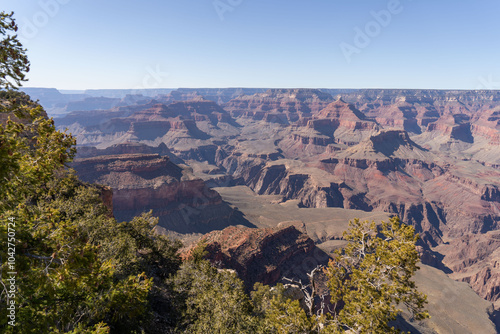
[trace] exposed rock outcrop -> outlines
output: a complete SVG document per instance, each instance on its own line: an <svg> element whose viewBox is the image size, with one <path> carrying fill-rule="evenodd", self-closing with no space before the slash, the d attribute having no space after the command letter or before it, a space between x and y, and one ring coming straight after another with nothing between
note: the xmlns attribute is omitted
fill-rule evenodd
<svg viewBox="0 0 500 334"><path fill-rule="evenodd" d="M100 156L89 158L76 159L72 165L82 180L89 182L94 182L110 186L113 190L113 214L119 221L128 220L152 209L154 215L159 217L159 226L164 229L180 233L204 233L228 226L234 223L246 224L245 219L236 211L224 203L218 193L208 187L203 180L194 178L189 171L172 163L168 157L155 154L124 154Z"/></svg>
<svg viewBox="0 0 500 334"><path fill-rule="evenodd" d="M308 117L327 106L333 99L331 95L312 89L271 89L263 93L247 96L242 96L232 100L224 104L224 108L230 112L233 117L238 117L240 116L252 118L255 120L268 120L284 124L284 118L279 121L280 115L284 115L286 120L291 123L296 122L301 118Z"/></svg>
<svg viewBox="0 0 500 334"><path fill-rule="evenodd" d="M260 229L230 226L221 231L214 231L204 236L201 240L206 244L207 258L213 263L223 268L234 269L244 281L248 289L251 289L256 282L261 282L265 284L274 284L280 281L285 276L291 278L306 279L305 273L311 271L309 258L322 259L321 263L315 261L313 266L320 264L327 264L329 256L317 248L312 240L293 226L281 228L270 228ZM186 249L183 256L188 256L190 249Z"/></svg>

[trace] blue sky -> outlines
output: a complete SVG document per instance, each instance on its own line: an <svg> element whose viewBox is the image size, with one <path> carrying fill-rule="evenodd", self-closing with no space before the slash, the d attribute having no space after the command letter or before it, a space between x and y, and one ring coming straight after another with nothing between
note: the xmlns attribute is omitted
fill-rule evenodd
<svg viewBox="0 0 500 334"><path fill-rule="evenodd" d="M306 1L284 0L40 0L2 0L0 10L13 11L20 28L19 35L33 66L26 87L54 87L60 89L214 87L277 87L346 88L422 88L445 89L500 89L500 0L473 1L425 0L310 0Z"/></svg>

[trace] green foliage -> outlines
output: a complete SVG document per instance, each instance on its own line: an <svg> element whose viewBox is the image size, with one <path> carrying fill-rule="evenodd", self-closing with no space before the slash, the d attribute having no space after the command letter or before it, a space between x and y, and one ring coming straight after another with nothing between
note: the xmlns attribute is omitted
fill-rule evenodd
<svg viewBox="0 0 500 334"><path fill-rule="evenodd" d="M260 319L257 333L275 333L279 334L298 333L316 333L315 328L316 327L315 318L309 318L304 310L300 305L298 300L293 301L286 297L284 286L280 283L275 287L271 288L260 283L256 283L251 294L253 304L256 316Z"/></svg>
<svg viewBox="0 0 500 334"><path fill-rule="evenodd" d="M70 135L56 130L53 120L47 118L44 109L23 93L10 90L0 90L0 211L0 237L5 247L0 248L0 274L3 284L13 270L17 272L15 297L9 296L7 287L4 283L0 290L0 332L5 333L126 333L153 332L158 327L153 307L168 305L168 287L164 280L179 268L180 260L176 253L181 245L153 232L153 227L158 222L147 214L126 223L118 224L101 201L102 188L80 182L73 172L66 167L75 154L75 139ZM4 38L0 43L0 88L12 87L24 80L24 74L30 67L20 43L7 32L18 30L10 14L0 12L0 33ZM7 301L16 302L15 327L7 324ZM11 236L9 248L15 249L15 263L9 264L6 243L9 231Z"/></svg>
<svg viewBox="0 0 500 334"><path fill-rule="evenodd" d="M17 329L6 325L6 289L0 295L0 328L5 332L41 333L46 332L88 332L93 327L99 333L107 327L94 327L100 322L106 323L111 331L121 333L136 332L151 323L152 305L160 305L165 298L166 286L163 282L167 276L178 269L181 259L175 254L180 245L154 233L152 227L157 223L149 214L119 225L112 217L100 198L102 189L81 183L72 171L65 170L65 165L72 159L74 139L69 135L56 131L52 120L45 118L41 107L25 99L23 94L2 92L2 96L14 99L2 101L3 111L10 111L8 119L0 127L0 189L3 195L0 199L0 236L3 241L7 240L8 219L12 217L16 223L16 270L19 274L16 281L18 289L16 297L17 309L16 319ZM2 277L6 279L7 263L2 262ZM6 260L7 256L5 247L0 250L0 257Z"/></svg>
<svg viewBox="0 0 500 334"><path fill-rule="evenodd" d="M264 333L292 334L307 333L313 333L313 323L314 319L310 319L306 314L306 312L302 309L297 300L293 301L289 300L282 301L277 298L272 298L269 309L266 313L265 320L266 327Z"/></svg>
<svg viewBox="0 0 500 334"><path fill-rule="evenodd" d="M94 227L101 226L109 230L118 224L110 217L109 213L100 200L96 187L81 184L73 174L60 171L44 185L46 192L37 191L29 197L29 202L21 202L16 209L2 212L2 237L5 237L5 228L8 217L15 217L16 225L16 270L19 274L16 281L17 289L16 302L18 306L16 317L17 328L6 326L3 315L0 323L6 333L20 331L25 333L62 332L87 329L102 321L112 326L115 324L142 316L147 310L147 300L153 281L141 273L118 279L114 258L101 256L99 244L90 240L88 231L90 227L85 223L92 221ZM0 298L4 306L6 297L3 292ZM3 273L7 271L5 262L2 268Z"/></svg>
<svg viewBox="0 0 500 334"><path fill-rule="evenodd" d="M175 327L178 316L174 302L174 294L169 280L170 276L178 271L181 261L177 252L181 245L180 241L173 241L164 236L154 233L154 226L158 224L158 219L151 216L151 213L145 213L129 222L125 222L92 228L92 238L99 246L99 254L104 259L111 259L113 265L117 268L116 277L120 279L143 273L152 280L152 285L147 298L148 302L148 309L142 316L129 319L124 319L114 325L118 333L124 333L139 325L148 333L164 333L167 329Z"/></svg>
<svg viewBox="0 0 500 334"><path fill-rule="evenodd" d="M7 107L0 108L2 112L11 112L4 123L0 125L0 190L4 195L0 200L0 210L12 209L24 202L30 202L37 196L47 191L47 184L53 177L55 173L71 160L75 152L74 145L76 140L70 135L57 131L52 120L45 117L42 107L36 104L28 105L14 105L10 103L4 103ZM22 121L13 119L13 115L19 117Z"/></svg>
<svg viewBox="0 0 500 334"><path fill-rule="evenodd" d="M176 292L182 304L183 322L180 329L185 333L198 333L202 334L209 333L256 333L256 320L252 316L252 305L244 289L243 283L234 272L226 271L219 271L205 260L195 262L191 261L183 263L174 280Z"/></svg>
<svg viewBox="0 0 500 334"><path fill-rule="evenodd" d="M89 328L84 328L80 323L77 327L77 328L70 332L68 333L71 334L108 334L110 330L109 331L109 327L105 324L101 322Z"/></svg>
<svg viewBox="0 0 500 334"><path fill-rule="evenodd" d="M206 242L202 239L191 251L187 260L192 262L195 263L199 263L204 260L207 255L208 255L208 251L206 249Z"/></svg>
<svg viewBox="0 0 500 334"><path fill-rule="evenodd" d="M13 18L13 13L7 13L3 11L0 14L0 36L4 36L0 43L0 88L15 88L16 86L20 86L22 81L26 81L24 73L29 71L29 62L27 57L23 48L16 35L11 34L17 32L18 27Z"/></svg>
<svg viewBox="0 0 500 334"><path fill-rule="evenodd" d="M397 307L401 302L411 311L416 320L420 320L428 317L428 313L423 309L426 302L426 296L418 292L411 278L418 268L417 264L419 257L414 245L418 238L412 226L401 224L398 218L394 216L389 223L382 222L379 229L374 222L361 222L357 219L350 223L350 230L344 234L344 239L350 242L342 252L337 252L335 258L330 263L327 271L332 301L338 305L344 304L334 316L328 328L332 332L340 332L348 328L356 333L395 333L399 331L387 325L396 318L399 311Z"/></svg>
<svg viewBox="0 0 500 334"><path fill-rule="evenodd" d="M165 236L159 235L154 232L154 227L158 224L158 219L152 216L150 212L134 218L132 221L118 224L111 219L112 223L101 224L90 217L87 219L80 219L81 225L85 230L88 235L90 241L99 246L99 254L102 259L111 259L117 271L117 275L126 276L133 273L138 273L145 272L148 276L155 277L160 280L164 280L177 271L181 263L180 257L178 256L177 251L181 246L180 241L172 241ZM85 208L85 212L95 212L97 203L88 203ZM96 202L100 202L100 198L96 198Z"/></svg>

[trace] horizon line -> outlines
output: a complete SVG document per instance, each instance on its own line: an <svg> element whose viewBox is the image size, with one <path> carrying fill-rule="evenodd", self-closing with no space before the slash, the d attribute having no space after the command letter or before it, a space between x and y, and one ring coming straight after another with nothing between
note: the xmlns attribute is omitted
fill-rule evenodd
<svg viewBox="0 0 500 334"><path fill-rule="evenodd" d="M236 86L220 87L180 87L170 88L166 87L150 88L95 88L77 89L73 89L50 87L39 87L41 86L33 87L21 86L16 89L55 89L59 91L90 91L95 90L104 91L119 90L142 91L167 90L190 89L275 89L296 90L300 89L307 90L305 89L319 90L323 89L340 90L426 90L449 91L500 91L500 89L487 89L451 88L381 88L383 87L375 88L365 88L325 87L264 87L266 86L258 87L259 86L251 87Z"/></svg>

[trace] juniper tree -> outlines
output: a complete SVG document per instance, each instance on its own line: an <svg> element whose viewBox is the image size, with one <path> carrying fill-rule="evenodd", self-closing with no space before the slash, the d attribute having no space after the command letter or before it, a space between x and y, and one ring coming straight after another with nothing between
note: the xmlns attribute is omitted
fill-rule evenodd
<svg viewBox="0 0 500 334"><path fill-rule="evenodd" d="M424 309L427 296L417 291L415 284L411 279L418 268L419 255L415 248L415 244L418 238L413 227L400 222L398 217L392 217L388 223L383 222L379 227L373 222L362 222L357 219L349 223L349 229L344 235L344 239L350 243L342 250L336 252L327 269L331 299L334 304L333 316L327 328L329 332L339 333L349 329L353 333L395 333L399 331L389 326L389 322L396 319L401 304L408 308L415 319L421 320L430 316Z"/></svg>

